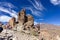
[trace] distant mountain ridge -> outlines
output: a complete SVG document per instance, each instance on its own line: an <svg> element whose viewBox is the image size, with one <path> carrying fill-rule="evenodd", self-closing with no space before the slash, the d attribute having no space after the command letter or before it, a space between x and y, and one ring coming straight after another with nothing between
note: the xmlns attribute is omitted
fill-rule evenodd
<svg viewBox="0 0 60 40"><path fill-rule="evenodd" d="M52 29L56 30L60 30L60 26L55 25L51 24L42 23L40 24L36 24L35 27L40 27L40 29L45 29L54 30Z"/></svg>

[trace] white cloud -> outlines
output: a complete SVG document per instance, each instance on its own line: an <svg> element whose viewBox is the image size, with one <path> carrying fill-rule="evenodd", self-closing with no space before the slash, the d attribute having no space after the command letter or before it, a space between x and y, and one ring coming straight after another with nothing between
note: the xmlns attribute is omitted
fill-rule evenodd
<svg viewBox="0 0 60 40"><path fill-rule="evenodd" d="M10 14L10 16L14 17L18 18L17 17L16 13L17 14L13 9L12 11L3 7L0 7L0 11L2 11Z"/></svg>
<svg viewBox="0 0 60 40"><path fill-rule="evenodd" d="M54 5L60 5L60 0L50 0L50 2Z"/></svg>
<svg viewBox="0 0 60 40"><path fill-rule="evenodd" d="M8 20L12 17L18 18L17 17L17 12L12 9L15 7L13 4L5 2L0 2L0 11L3 12L8 13L11 17L4 15L6 16L1 16L0 14L0 18L1 20L0 21L4 22L8 22Z"/></svg>
<svg viewBox="0 0 60 40"><path fill-rule="evenodd" d="M3 22L7 22L12 18L8 16L3 15L5 16L0 16L0 21Z"/></svg>
<svg viewBox="0 0 60 40"><path fill-rule="evenodd" d="M17 12L11 9L15 8L17 7L12 4L7 2L0 2L0 11L2 11L10 14L10 16L18 18L17 17ZM2 4L3 4L3 5L2 6ZM7 8L6 9L6 7L7 7Z"/></svg>
<svg viewBox="0 0 60 40"><path fill-rule="evenodd" d="M42 22L39 22L45 20L43 19L38 18L40 19L35 19L34 21L34 25L38 24L42 24Z"/></svg>
<svg viewBox="0 0 60 40"><path fill-rule="evenodd" d="M39 24L39 23L35 21L34 24L34 25Z"/></svg>

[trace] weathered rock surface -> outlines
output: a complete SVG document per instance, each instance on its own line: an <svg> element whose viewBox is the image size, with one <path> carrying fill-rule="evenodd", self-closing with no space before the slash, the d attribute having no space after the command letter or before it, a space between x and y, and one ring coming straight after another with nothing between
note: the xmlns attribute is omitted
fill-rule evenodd
<svg viewBox="0 0 60 40"><path fill-rule="evenodd" d="M33 27L34 23L34 18L30 15L27 16L27 21L24 25L25 28L28 29Z"/></svg>
<svg viewBox="0 0 60 40"><path fill-rule="evenodd" d="M19 40L39 40L38 37L28 34L24 34L26 33L16 31L10 30L6 29L8 30L5 29L5 31L4 29L2 33L0 33L0 38L5 38L6 39L7 37L7 40L9 36L10 38L8 39ZM7 33L7 34L6 35L6 33Z"/></svg>
<svg viewBox="0 0 60 40"><path fill-rule="evenodd" d="M27 34L18 32L14 34L16 35L14 36L16 36L18 40L40 40L38 38L32 35Z"/></svg>
<svg viewBox="0 0 60 40"><path fill-rule="evenodd" d="M16 26L15 25L16 20L15 17L12 17L9 21L9 25L12 27Z"/></svg>
<svg viewBox="0 0 60 40"><path fill-rule="evenodd" d="M22 9L24 10L20 10L22 11L18 13L18 21L20 25L23 25L25 22L26 16L25 9Z"/></svg>

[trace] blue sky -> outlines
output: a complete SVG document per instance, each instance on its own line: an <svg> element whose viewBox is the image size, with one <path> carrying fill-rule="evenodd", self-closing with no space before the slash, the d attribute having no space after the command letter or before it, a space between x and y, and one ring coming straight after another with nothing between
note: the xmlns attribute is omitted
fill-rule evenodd
<svg viewBox="0 0 60 40"><path fill-rule="evenodd" d="M4 23L10 21L8 20L12 17L16 17L17 19L17 15L20 10L24 8L26 9L26 13L27 15L30 14L34 17L34 22L35 24L40 23L45 23L57 25L60 25L60 0L0 0L0 21Z"/></svg>

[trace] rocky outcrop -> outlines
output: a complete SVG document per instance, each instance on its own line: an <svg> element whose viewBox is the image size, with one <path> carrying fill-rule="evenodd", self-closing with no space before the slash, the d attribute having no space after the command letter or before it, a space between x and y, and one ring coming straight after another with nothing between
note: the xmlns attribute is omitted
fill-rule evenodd
<svg viewBox="0 0 60 40"><path fill-rule="evenodd" d="M27 20L25 9L23 9L18 13L18 17L17 22L18 22L17 27L18 25L17 30L19 31L23 30L24 24Z"/></svg>
<svg viewBox="0 0 60 40"><path fill-rule="evenodd" d="M28 29L32 28L34 25L34 20L32 16L30 15L27 16L27 21L24 25L25 28Z"/></svg>
<svg viewBox="0 0 60 40"><path fill-rule="evenodd" d="M12 28L15 27L15 23L16 21L15 17L13 17L9 20L9 24Z"/></svg>
<svg viewBox="0 0 60 40"><path fill-rule="evenodd" d="M12 40L10 39L15 40L39 40L38 37L36 37L32 35L23 33L24 32L20 32L11 30L6 29L8 30L4 29L2 33L0 33L0 40L3 40L1 39L6 40Z"/></svg>
<svg viewBox="0 0 60 40"><path fill-rule="evenodd" d="M33 27L34 23L34 20L32 15L30 15L26 16L26 12L24 8L23 10L21 10L18 14L18 22L17 27L18 25L17 30L21 30L20 31L25 29L29 29L28 30Z"/></svg>
<svg viewBox="0 0 60 40"><path fill-rule="evenodd" d="M18 13L18 21L20 25L23 25L25 23L26 17L25 9L22 9L24 10L20 10L22 11Z"/></svg>
<svg viewBox="0 0 60 40"><path fill-rule="evenodd" d="M25 9L22 10L18 13L18 19L17 19L17 23L15 17L12 17L9 21L8 23L9 26L8 25L6 29L4 28L5 29L3 32L5 32L3 33L4 35L2 36L7 35L5 33L7 33L8 32L8 35L9 35L7 38L10 36L12 36L13 35L14 37L13 37L13 40L40 40L38 39L38 35L37 35L38 34L36 30L36 28L33 27L34 26L34 19L32 15L29 14L29 15L26 15L26 12ZM12 27L12 30L11 29L7 29L8 27L10 28L10 27ZM12 34L12 35L9 34ZM13 32L12 31L13 31ZM12 33L11 32L12 32Z"/></svg>
<svg viewBox="0 0 60 40"><path fill-rule="evenodd" d="M16 31L15 36L16 36L18 40L39 40L38 37L28 34L17 32Z"/></svg>

